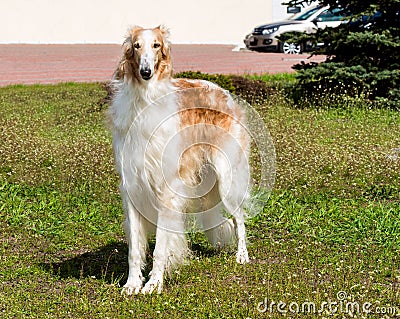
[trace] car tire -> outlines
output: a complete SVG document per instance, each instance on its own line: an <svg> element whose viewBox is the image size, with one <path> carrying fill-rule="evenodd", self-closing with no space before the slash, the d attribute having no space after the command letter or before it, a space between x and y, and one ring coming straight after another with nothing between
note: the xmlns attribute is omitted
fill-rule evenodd
<svg viewBox="0 0 400 319"><path fill-rule="evenodd" d="M279 46L279 51L286 54L300 54L303 52L303 48L301 44L294 43L288 42L281 42Z"/></svg>

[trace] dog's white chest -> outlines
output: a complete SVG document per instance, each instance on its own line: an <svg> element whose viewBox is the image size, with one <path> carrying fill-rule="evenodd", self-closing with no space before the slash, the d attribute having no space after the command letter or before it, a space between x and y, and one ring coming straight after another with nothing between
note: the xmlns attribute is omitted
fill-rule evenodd
<svg viewBox="0 0 400 319"><path fill-rule="evenodd" d="M120 168L122 174L123 180L131 185L136 185L141 188L150 188L154 191L173 175L177 174L177 171L172 171L171 168L179 166L180 147L181 143L179 135L179 115L178 108L174 92L163 96L152 102L147 104L143 103L139 105L132 101L129 110L129 115L125 114L125 117L117 117L126 122L120 126L125 127L125 134L122 134L118 143Z"/></svg>

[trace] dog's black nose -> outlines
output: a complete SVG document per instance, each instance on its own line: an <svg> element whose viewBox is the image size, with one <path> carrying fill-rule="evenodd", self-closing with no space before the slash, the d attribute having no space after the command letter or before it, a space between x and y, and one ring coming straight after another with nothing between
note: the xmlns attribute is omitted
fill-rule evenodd
<svg viewBox="0 0 400 319"><path fill-rule="evenodd" d="M140 68L140 73L141 77L145 80L149 80L151 77L151 69L149 68L142 68L141 70Z"/></svg>

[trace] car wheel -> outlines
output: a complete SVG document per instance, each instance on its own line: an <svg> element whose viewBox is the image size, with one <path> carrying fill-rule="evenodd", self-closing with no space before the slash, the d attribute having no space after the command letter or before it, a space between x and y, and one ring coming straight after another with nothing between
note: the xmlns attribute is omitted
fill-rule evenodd
<svg viewBox="0 0 400 319"><path fill-rule="evenodd" d="M302 53L302 48L301 44L292 43L288 42L282 42L280 46L280 50L282 53L289 54L298 54Z"/></svg>

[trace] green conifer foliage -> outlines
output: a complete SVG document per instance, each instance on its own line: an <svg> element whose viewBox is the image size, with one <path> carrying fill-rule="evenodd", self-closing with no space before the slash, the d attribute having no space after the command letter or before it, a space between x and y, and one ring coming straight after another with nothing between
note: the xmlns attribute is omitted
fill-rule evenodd
<svg viewBox="0 0 400 319"><path fill-rule="evenodd" d="M400 109L400 0L322 0L318 2L323 5L329 5L331 9L341 8L347 12L346 21L338 27L332 28L319 29L315 34L308 35L304 34L289 34L291 41L310 44L323 43L313 54L320 54L327 55L327 61L317 64L302 63L295 66L298 71L297 76L299 84L296 90L296 95L299 99L305 96L309 98L317 97L321 94L344 93L365 97L379 105ZM317 1L307 0L292 0L284 4L291 6L309 4ZM285 35L286 40L289 35Z"/></svg>

